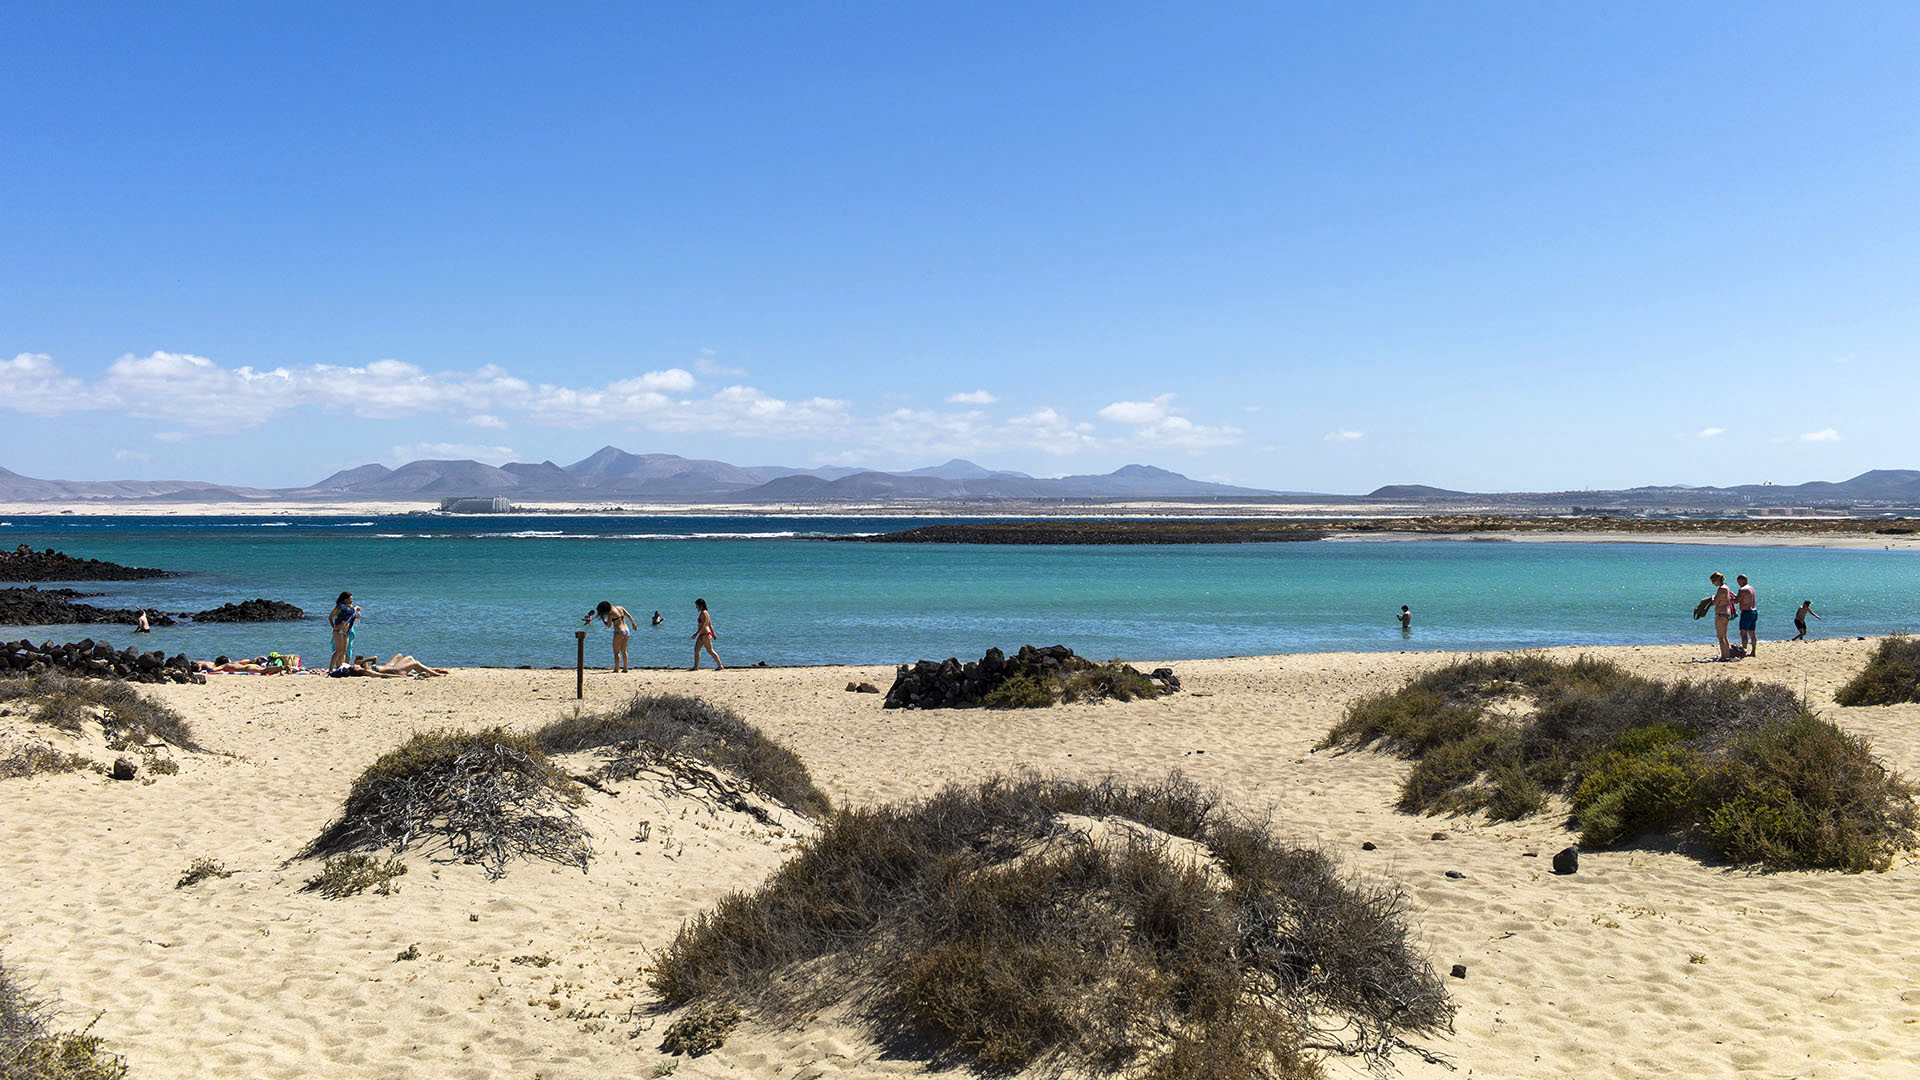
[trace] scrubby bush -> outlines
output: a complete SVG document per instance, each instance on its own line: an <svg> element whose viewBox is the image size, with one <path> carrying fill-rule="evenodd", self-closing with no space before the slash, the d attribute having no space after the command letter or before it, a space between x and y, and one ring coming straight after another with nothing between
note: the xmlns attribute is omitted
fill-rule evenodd
<svg viewBox="0 0 1920 1080"><path fill-rule="evenodd" d="M442 730L421 734L378 759L353 782L340 816L300 853L306 858L383 848L399 853L415 842L436 838L457 856L484 867L492 878L504 875L508 862L521 857L546 859L586 869L590 854L590 841L573 810L584 802L578 785L553 765L531 737L496 728L477 732Z"/></svg>
<svg viewBox="0 0 1920 1080"><path fill-rule="evenodd" d="M732 1001L699 1002L666 1029L660 1048L664 1052L699 1057L723 1046L727 1038L743 1018L741 1010Z"/></svg>
<svg viewBox="0 0 1920 1080"><path fill-rule="evenodd" d="M1875 760L1866 741L1810 714L1744 737L1700 779L1710 806L1704 830L1717 849L1735 860L1787 866L1830 867L1853 871L1887 869L1896 853L1916 846L1915 789Z"/></svg>
<svg viewBox="0 0 1920 1080"><path fill-rule="evenodd" d="M1920 640L1902 635L1895 635L1880 642L1864 668L1836 692L1835 699L1842 706L1878 705L1920 702Z"/></svg>
<svg viewBox="0 0 1920 1080"><path fill-rule="evenodd" d="M1857 870L1888 865L1894 851L1914 846L1912 789L1873 760L1864 744L1813 718L1789 688L1743 680L1667 683L1630 674L1612 663L1583 658L1566 664L1526 654L1508 658L1472 659L1429 671L1397 689L1356 700L1322 745L1355 748L1377 744L1413 760L1397 804L1404 812L1485 812L1497 819L1513 819L1546 809L1549 792L1566 795L1583 844L1600 848L1627 842L1642 833L1697 834L1726 859L1776 866Z"/></svg>
<svg viewBox="0 0 1920 1080"><path fill-rule="evenodd" d="M318 892L327 899L339 899L356 895L371 888L377 895L392 895L400 889L395 879L407 873L407 867L396 858L382 860L366 854L350 854L326 859L319 874L306 881L302 890Z"/></svg>
<svg viewBox="0 0 1920 1080"><path fill-rule="evenodd" d="M1091 668L1071 673L1061 687L1061 700L1068 702L1095 701L1105 699L1124 701L1157 698L1162 690L1150 677L1117 658Z"/></svg>
<svg viewBox="0 0 1920 1080"><path fill-rule="evenodd" d="M771 797L804 814L823 817L830 809L829 797L815 785L806 766L794 752L769 737L728 708L686 695L636 695L620 708L609 713L577 714L543 727L533 734L533 741L548 754L561 754L637 741L648 743L667 753L689 756L728 769Z"/></svg>
<svg viewBox="0 0 1920 1080"><path fill-rule="evenodd" d="M231 877L234 873L216 860L203 857L194 860L176 883L176 889L187 888L209 879Z"/></svg>
<svg viewBox="0 0 1920 1080"><path fill-rule="evenodd" d="M82 755L61 752L36 742L21 742L8 747L0 758L0 780L24 778L35 775L77 771L98 767L97 763Z"/></svg>
<svg viewBox="0 0 1920 1080"><path fill-rule="evenodd" d="M140 748L158 740L186 750L200 750L185 719L169 708L138 693L125 682L72 678L57 674L43 674L27 677L0 677L0 701L22 701L32 708L31 719L68 732L78 732L85 721L99 717L111 749Z"/></svg>
<svg viewBox="0 0 1920 1080"><path fill-rule="evenodd" d="M1436 974L1410 947L1402 895L1391 887L1343 880L1325 854L1280 845L1265 825L1234 820L1213 795L1177 776L1149 785L995 778L901 806L842 810L757 892L732 894L685 926L648 976L667 1003L750 1000L776 1012L813 1008L834 1000L855 1003L883 1036L989 1070L1014 1069L1044 1060L1082 1071L1176 1078L1304 1077L1317 1074L1305 1045L1369 1054L1377 1062L1409 1035L1449 1028L1453 1009Z"/></svg>
<svg viewBox="0 0 1920 1080"><path fill-rule="evenodd" d="M1056 703L1055 693L1040 679L1032 676L1020 675L1008 679L982 697L981 702L987 708L1001 709L1049 707Z"/></svg>
<svg viewBox="0 0 1920 1080"><path fill-rule="evenodd" d="M51 1003L36 997L16 983L4 965L0 963L0 1076L10 1080L118 1080L128 1072L123 1058L106 1050L103 1039L91 1034L92 1023L78 1032L54 1031L55 1011Z"/></svg>

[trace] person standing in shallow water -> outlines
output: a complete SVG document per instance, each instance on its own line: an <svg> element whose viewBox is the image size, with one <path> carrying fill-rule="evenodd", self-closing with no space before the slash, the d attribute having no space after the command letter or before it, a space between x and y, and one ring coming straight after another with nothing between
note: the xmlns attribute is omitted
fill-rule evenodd
<svg viewBox="0 0 1920 1080"><path fill-rule="evenodd" d="M1410 631L1411 623L1411 614L1408 606L1403 605L1397 617L1400 627L1404 631Z"/></svg>
<svg viewBox="0 0 1920 1080"><path fill-rule="evenodd" d="M1806 617L1811 616L1817 619L1823 618L1812 610L1811 599L1803 601L1802 605L1796 610L1793 621L1797 631L1794 641L1806 640L1807 628Z"/></svg>
<svg viewBox="0 0 1920 1080"><path fill-rule="evenodd" d="M693 636L694 652L692 671L699 668L702 647L713 659L716 670L723 670L723 665L713 648L712 643L716 637L705 599L694 600L698 615L697 629Z"/></svg>

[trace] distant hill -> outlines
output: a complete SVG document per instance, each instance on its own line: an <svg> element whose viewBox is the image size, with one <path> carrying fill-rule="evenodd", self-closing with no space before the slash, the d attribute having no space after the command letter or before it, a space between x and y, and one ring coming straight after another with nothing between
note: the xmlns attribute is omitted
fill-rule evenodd
<svg viewBox="0 0 1920 1080"><path fill-rule="evenodd" d="M0 468L0 502L141 501L210 502L382 500L431 502L450 497L503 497L524 502L603 502L625 499L699 503L946 501L1233 498L1338 500L1341 496L1269 491L1201 481L1153 465L1131 464L1108 473L1039 478L1017 472L988 469L964 459L898 472L845 467L735 466L725 462L663 454L633 454L610 445L564 468L551 461L494 466L471 460L417 460L395 468L373 463L343 470L305 487L268 490L192 481L62 481L31 478ZM1436 506L1466 504L1526 512L1633 511L1658 508L1734 514L1752 508L1800 506L1862 508L1920 506L1920 470L1873 470L1839 482L1817 481L1795 485L1752 484L1727 488L1662 485L1615 491L1472 493L1419 484L1387 484L1357 498Z"/></svg>
<svg viewBox="0 0 1920 1080"><path fill-rule="evenodd" d="M1364 496L1370 499L1397 500L1418 500L1438 498L1454 498L1465 497L1467 493L1423 485L1413 484L1385 485Z"/></svg>

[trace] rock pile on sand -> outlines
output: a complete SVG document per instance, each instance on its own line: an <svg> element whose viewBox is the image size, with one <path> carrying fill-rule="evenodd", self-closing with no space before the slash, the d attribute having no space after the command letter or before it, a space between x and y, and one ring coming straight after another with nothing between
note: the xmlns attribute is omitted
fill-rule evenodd
<svg viewBox="0 0 1920 1080"><path fill-rule="evenodd" d="M0 644L0 673L32 675L54 671L84 676L147 683L205 683L205 676L192 670L190 661L183 653L170 657L158 650L141 654L131 647L117 651L107 642L96 642L91 639L60 645L49 643L36 645L24 640Z"/></svg>
<svg viewBox="0 0 1920 1080"><path fill-rule="evenodd" d="M988 703L986 699L1005 684L1021 678L1042 685L1057 682L1075 673L1089 672L1099 667L1062 644L1040 648L1024 644L1011 659L998 648L990 648L980 661L961 663L956 657L941 661L924 660L896 668L896 679L885 699L884 708L934 708L975 706ZM1145 676L1126 664L1118 667L1143 681L1150 680L1159 692L1177 691L1181 684L1170 668L1160 668Z"/></svg>

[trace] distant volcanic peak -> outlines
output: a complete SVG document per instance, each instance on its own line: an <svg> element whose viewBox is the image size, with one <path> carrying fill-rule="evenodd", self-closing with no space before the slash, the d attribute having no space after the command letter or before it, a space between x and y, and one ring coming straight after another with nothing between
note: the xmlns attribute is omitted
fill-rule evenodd
<svg viewBox="0 0 1920 1080"><path fill-rule="evenodd" d="M1369 493L1365 498L1390 499L1419 499L1465 497L1471 493L1417 484L1385 485Z"/></svg>

